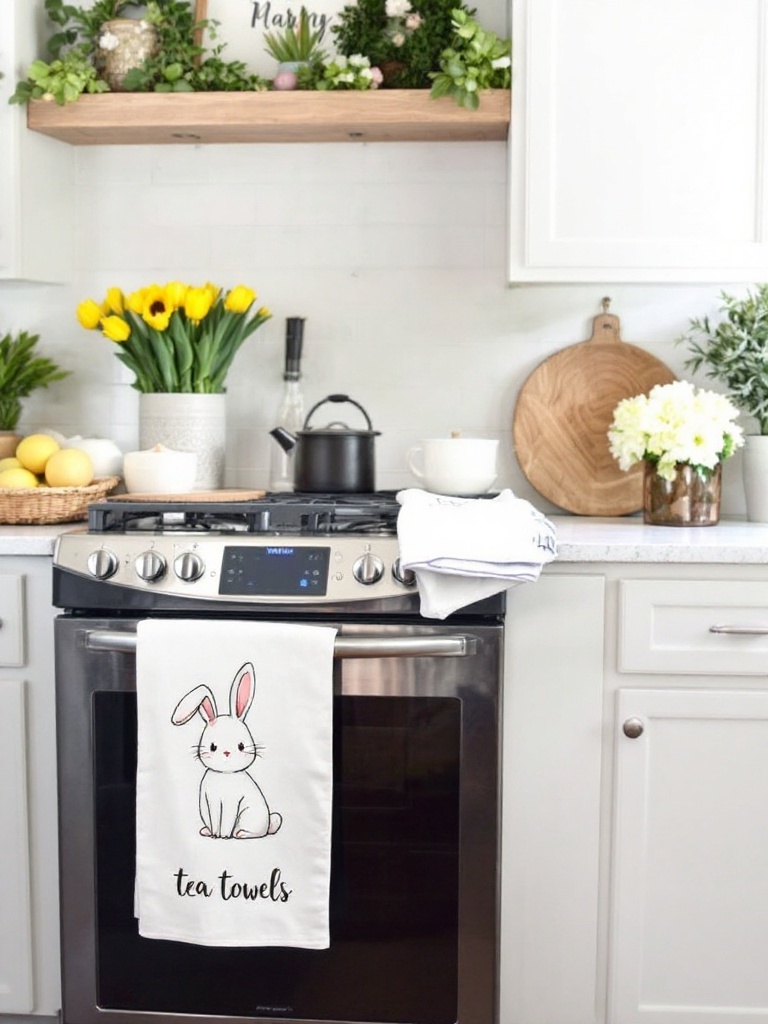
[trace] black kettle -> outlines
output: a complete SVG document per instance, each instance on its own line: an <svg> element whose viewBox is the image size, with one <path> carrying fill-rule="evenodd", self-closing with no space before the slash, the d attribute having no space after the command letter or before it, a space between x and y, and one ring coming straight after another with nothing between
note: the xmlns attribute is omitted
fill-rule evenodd
<svg viewBox="0 0 768 1024"><path fill-rule="evenodd" d="M285 451L295 450L294 484L296 491L312 493L371 493L375 491L375 437L381 433L373 429L371 419L363 406L345 394L331 394L313 406L306 417L303 429L293 434L282 427L276 427L270 433ZM316 410L328 402L351 404L361 411L367 424L367 429L352 429L343 423L335 421L322 428L310 427L310 421Z"/></svg>

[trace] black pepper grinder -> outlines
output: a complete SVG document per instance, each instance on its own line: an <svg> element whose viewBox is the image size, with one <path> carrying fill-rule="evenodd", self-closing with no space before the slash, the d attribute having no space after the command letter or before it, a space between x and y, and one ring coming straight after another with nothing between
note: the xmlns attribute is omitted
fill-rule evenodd
<svg viewBox="0 0 768 1024"><path fill-rule="evenodd" d="M288 317L286 323L285 364L283 376L284 387L276 425L284 428L293 434L302 429L305 417L303 393L301 387L301 364L305 318L299 317ZM269 488L273 492L294 491L294 451L285 451L276 441L271 451Z"/></svg>

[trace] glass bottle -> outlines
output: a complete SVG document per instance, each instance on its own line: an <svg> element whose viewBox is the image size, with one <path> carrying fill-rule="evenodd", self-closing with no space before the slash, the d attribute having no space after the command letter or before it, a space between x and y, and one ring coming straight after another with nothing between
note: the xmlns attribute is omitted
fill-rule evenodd
<svg viewBox="0 0 768 1024"><path fill-rule="evenodd" d="M301 361L305 318L291 317L286 319L286 336L285 367L283 375L284 388L276 424L294 434L303 428L305 418L303 393L301 387ZM275 440L270 451L270 474L269 487L272 492L294 491L294 450L286 452Z"/></svg>

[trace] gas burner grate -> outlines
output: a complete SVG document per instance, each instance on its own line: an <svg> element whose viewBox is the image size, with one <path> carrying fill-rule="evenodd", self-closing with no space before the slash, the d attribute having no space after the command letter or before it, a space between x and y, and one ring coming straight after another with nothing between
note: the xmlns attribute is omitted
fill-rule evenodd
<svg viewBox="0 0 768 1024"><path fill-rule="evenodd" d="M394 492L380 492L375 494L346 495L267 494L263 498L229 502L185 501L181 503L139 500L103 501L89 506L88 530L93 533L127 532L284 533L319 535L338 533L395 534L399 506Z"/></svg>

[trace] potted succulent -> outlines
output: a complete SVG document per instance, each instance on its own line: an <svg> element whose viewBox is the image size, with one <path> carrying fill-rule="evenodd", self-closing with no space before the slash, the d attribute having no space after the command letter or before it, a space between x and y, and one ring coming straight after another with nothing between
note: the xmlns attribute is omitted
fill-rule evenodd
<svg viewBox="0 0 768 1024"><path fill-rule="evenodd" d="M689 320L689 330L676 340L687 345L692 354L684 365L694 371L703 369L707 377L722 384L735 404L756 421L757 431L746 436L743 460L743 467L748 519L768 523L768 283L762 283L740 299L722 291L720 312L723 318L715 324L706 316Z"/></svg>
<svg viewBox="0 0 768 1024"><path fill-rule="evenodd" d="M326 55L321 46L323 29L314 30L311 26L311 18L303 5L297 18L289 14L289 23L283 31L268 32L264 34L265 49L278 63L277 73L273 82L274 88L296 88L296 73L300 67L308 65L313 62L325 62Z"/></svg>
<svg viewBox="0 0 768 1024"><path fill-rule="evenodd" d="M38 355L36 349L40 337L23 331L15 336L9 333L0 338L0 456L12 455L20 438L16 431L22 412L22 399L30 395L36 389L46 387L52 382L68 376L69 372L61 369L51 359Z"/></svg>

